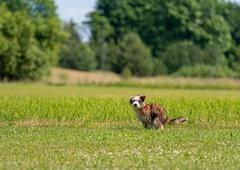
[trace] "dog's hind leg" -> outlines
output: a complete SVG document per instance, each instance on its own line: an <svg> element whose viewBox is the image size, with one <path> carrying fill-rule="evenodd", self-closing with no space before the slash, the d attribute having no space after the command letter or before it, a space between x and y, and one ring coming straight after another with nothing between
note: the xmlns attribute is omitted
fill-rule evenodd
<svg viewBox="0 0 240 170"><path fill-rule="evenodd" d="M155 129L158 130L158 129L163 130L164 128L164 127L162 123L159 118L155 118L153 122Z"/></svg>
<svg viewBox="0 0 240 170"><path fill-rule="evenodd" d="M147 130L148 127L146 122L142 122L145 129L146 128Z"/></svg>

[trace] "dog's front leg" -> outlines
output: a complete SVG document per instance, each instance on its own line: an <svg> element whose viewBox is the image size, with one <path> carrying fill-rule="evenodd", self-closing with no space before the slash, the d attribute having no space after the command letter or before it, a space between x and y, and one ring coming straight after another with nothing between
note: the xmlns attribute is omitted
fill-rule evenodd
<svg viewBox="0 0 240 170"><path fill-rule="evenodd" d="M146 118L146 125L147 127L145 128L150 129L153 127L151 118L152 117L148 116Z"/></svg>

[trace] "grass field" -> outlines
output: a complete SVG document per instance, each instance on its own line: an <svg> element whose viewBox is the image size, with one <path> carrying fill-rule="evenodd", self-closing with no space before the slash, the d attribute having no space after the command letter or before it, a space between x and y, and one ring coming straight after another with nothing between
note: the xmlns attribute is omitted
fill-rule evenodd
<svg viewBox="0 0 240 170"><path fill-rule="evenodd" d="M240 90L201 90L144 88L126 87L70 86L51 86L39 84L0 84L0 169L225 169L240 169ZM136 119L132 110L128 103L129 97L138 93L148 93L147 102L161 103L167 110L169 117L186 116L190 121L177 126L166 126L163 131L145 130Z"/></svg>

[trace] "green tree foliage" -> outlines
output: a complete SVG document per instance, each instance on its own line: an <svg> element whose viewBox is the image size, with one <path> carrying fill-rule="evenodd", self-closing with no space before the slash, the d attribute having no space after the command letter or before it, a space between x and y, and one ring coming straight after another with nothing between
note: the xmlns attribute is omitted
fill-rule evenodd
<svg viewBox="0 0 240 170"><path fill-rule="evenodd" d="M160 58L162 58L165 65L169 68L171 68L171 70L169 70L169 74L175 72L184 66L193 66L199 64L217 65L225 67L227 67L227 60L222 52L222 50L217 46L208 45L203 48L195 44L190 41L180 41L173 43L168 46L165 51Z"/></svg>
<svg viewBox="0 0 240 170"><path fill-rule="evenodd" d="M233 45L232 47L226 54L228 61L229 67L235 71L239 72L240 74L240 45L237 46Z"/></svg>
<svg viewBox="0 0 240 170"><path fill-rule="evenodd" d="M49 54L50 60L52 65L56 65L58 62L58 56L59 50L61 46L64 39L66 38L67 34L61 30L62 26L61 22L56 18L54 17L43 18L38 16L34 22L33 24L35 25L35 31L34 36L38 43L40 48L45 52Z"/></svg>
<svg viewBox="0 0 240 170"><path fill-rule="evenodd" d="M91 13L90 14L91 21L87 22L90 26L90 28L92 32L92 39L95 41L101 41L103 37L109 38L113 36L114 34L114 29L110 22L109 21L106 16L102 16L99 12L100 11L96 11Z"/></svg>
<svg viewBox="0 0 240 170"><path fill-rule="evenodd" d="M68 47L70 46L65 46L60 52L60 59L59 64L61 67L74 69L79 70L88 71L92 71L96 69L96 62L94 53L92 51L88 45L89 44L73 42L71 44L71 48Z"/></svg>
<svg viewBox="0 0 240 170"><path fill-rule="evenodd" d="M38 43L34 37L34 26L31 21L28 17L25 12L19 11L12 13L4 6L0 6L0 45L1 43L0 52L0 74L1 78L16 79L28 78L35 79L39 78L43 75L47 75L50 71L49 67L51 63L49 59L51 57L46 53L45 53L39 48Z"/></svg>
<svg viewBox="0 0 240 170"><path fill-rule="evenodd" d="M4 3L11 12L22 11L29 11L26 13L29 13L30 8L29 4L29 0L0 0L0 4L3 4Z"/></svg>
<svg viewBox="0 0 240 170"><path fill-rule="evenodd" d="M105 17L99 14L99 11L94 11L96 12L90 13L91 21L87 22L88 26L89 25L92 32L92 36L91 38L90 45L93 50L95 53L97 61L97 68L100 69L105 69L107 68L103 68L105 64L104 61L103 56L105 52L105 49L106 44L105 42L107 37L108 39L107 41L110 45L110 41L109 36L110 38L113 34L113 28L109 22L109 20Z"/></svg>
<svg viewBox="0 0 240 170"><path fill-rule="evenodd" d="M54 0L0 0L0 4L1 4L5 3L8 8L11 12L22 11L26 11L28 15L32 17L33 18L37 16L40 16L45 18L50 17L57 16L56 11L56 6L54 2Z"/></svg>
<svg viewBox="0 0 240 170"><path fill-rule="evenodd" d="M228 23L232 37L235 43L238 45L240 44L240 16L240 5L235 2L220 2L217 7L217 11L219 14L219 15L223 16L227 23Z"/></svg>
<svg viewBox="0 0 240 170"><path fill-rule="evenodd" d="M238 35L239 27L237 27L239 17L239 5L233 3L229 6L227 2L221 2L217 0L153 0L149 1L141 0L123 0L119 1L107 0L98 0L96 6L96 10L89 14L89 19L88 23L92 33L91 41L93 48L97 55L101 52L100 48L103 37L109 46L112 40L118 45L128 32L133 32L139 35L143 42L150 48L153 55L154 65L153 74L163 74L167 72L171 73L178 70L183 66L199 63L209 63L218 64L211 61L221 61L224 55L229 58L228 63L233 58L234 63L238 60L236 49L232 50L233 45L232 41L238 42ZM210 46L215 51L211 57ZM229 12L232 6L235 12ZM117 72L120 72L119 69L113 69ZM188 41L188 45L183 43ZM162 66L157 67L157 63ZM181 51L182 48L187 51ZM233 63L230 63L233 69ZM198 55L194 50L199 52ZM230 56L225 54L231 53Z"/></svg>
<svg viewBox="0 0 240 170"><path fill-rule="evenodd" d="M61 29L61 23L56 14L56 8L52 0L0 0L0 39L1 43L0 52L0 77L12 80L17 79L37 79L50 73L50 67L58 62L57 56L59 48L66 35Z"/></svg>
<svg viewBox="0 0 240 170"><path fill-rule="evenodd" d="M152 75L153 68L153 64L151 56L151 52L149 48L144 44L139 36L135 33L127 33L115 46L111 45L111 49L107 51L107 55L106 53L107 59L106 58L107 65L111 65L111 70L117 73L122 73L123 71L130 70L132 75L137 76L148 76Z"/></svg>
<svg viewBox="0 0 240 170"><path fill-rule="evenodd" d="M231 44L231 36L229 33L229 28L227 23L222 16L216 13L216 9L217 1L215 0L204 0L198 1L186 0L182 1L174 0L170 0L172 1L166 4L170 16L169 17L171 24L170 28L172 28L176 31L173 31L174 35L180 35L179 39L181 40L188 39L201 46L204 47L207 45L219 46L223 52L229 49ZM174 41L174 38L170 41ZM171 33L171 29L170 31L167 32Z"/></svg>
<svg viewBox="0 0 240 170"><path fill-rule="evenodd" d="M202 62L202 61L205 56L203 55L205 55L202 49L198 46L194 44L190 41L179 41L169 45L166 49L166 51L162 54L161 59L162 57L165 64L168 68L172 68L169 71L169 73L175 72L183 66L186 65L194 65L195 63Z"/></svg>
<svg viewBox="0 0 240 170"><path fill-rule="evenodd" d="M231 48L225 53L229 63L229 67L234 70L238 72L240 72L240 16L240 5L236 3L232 2L223 2L218 4L218 13L222 15L227 22L229 26L231 35L232 35L233 40Z"/></svg>
<svg viewBox="0 0 240 170"><path fill-rule="evenodd" d="M90 47L86 43L82 43L79 35L76 28L76 24L72 21L68 22L70 23L65 23L64 30L70 34L69 38L65 40L63 48L61 49L59 54L60 58L59 60L59 64L61 67L74 69L86 71L92 71L96 69L96 61L95 56L93 52Z"/></svg>
<svg viewBox="0 0 240 170"><path fill-rule="evenodd" d="M94 12L95 16L92 20L100 22L99 18L107 18L109 24L111 25L114 32L113 34L106 35L107 39L112 37L116 40L124 36L125 33L132 30L139 34L145 43L153 49L153 54L156 55L166 48L166 46L174 41L189 40L202 46L209 44L219 45L223 51L225 51L230 48L231 37L229 33L229 29L227 24L222 16L216 13L216 0L203 0L199 1L193 0L154 0L150 1L138 0L124 0L120 1L102 0L98 0L97 5L97 12ZM99 31L93 30L93 37ZM95 27L95 23L91 22L91 28Z"/></svg>
<svg viewBox="0 0 240 170"><path fill-rule="evenodd" d="M225 66L217 65L214 66L210 65L202 64L198 64L194 66L184 66L177 71L178 72L173 73L173 76L178 77L192 77L209 78L237 78L238 75L232 70Z"/></svg>

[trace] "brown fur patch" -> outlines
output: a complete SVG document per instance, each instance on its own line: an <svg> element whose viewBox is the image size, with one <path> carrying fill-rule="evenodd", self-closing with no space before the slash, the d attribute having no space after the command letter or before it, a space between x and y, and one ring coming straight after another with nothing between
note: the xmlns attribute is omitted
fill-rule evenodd
<svg viewBox="0 0 240 170"><path fill-rule="evenodd" d="M163 129L163 127L169 120L166 114L166 112L164 108L160 105L156 104L145 104L141 110L140 111L141 114L144 118L145 116L145 121L143 121L144 127L149 128L151 128L153 125L155 128L156 129Z"/></svg>

